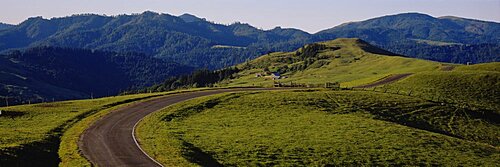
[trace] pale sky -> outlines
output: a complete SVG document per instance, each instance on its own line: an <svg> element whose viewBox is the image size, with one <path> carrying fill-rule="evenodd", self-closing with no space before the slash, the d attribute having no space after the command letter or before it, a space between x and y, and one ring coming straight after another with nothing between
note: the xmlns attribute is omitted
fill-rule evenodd
<svg viewBox="0 0 500 167"><path fill-rule="evenodd" d="M90 13L112 15L138 13L148 10L160 13L166 13L174 15L180 15L184 13L189 13L219 23L229 24L237 21L250 24L256 27L264 29L271 29L277 26L289 28L298 28L312 33L338 25L342 23L353 21L359 21L375 17L399 13L416 12L428 14L436 17L449 15L490 21L500 22L500 0L0 0L0 22L17 24L30 17L39 16L46 18L69 16L73 14Z"/></svg>

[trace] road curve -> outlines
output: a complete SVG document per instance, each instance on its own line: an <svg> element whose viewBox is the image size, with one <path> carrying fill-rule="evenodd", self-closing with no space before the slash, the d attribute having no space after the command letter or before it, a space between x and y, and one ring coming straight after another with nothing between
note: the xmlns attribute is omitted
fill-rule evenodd
<svg viewBox="0 0 500 167"><path fill-rule="evenodd" d="M134 131L134 127L142 118L151 113L159 110L165 107L179 102L198 97L217 94L227 92L264 90L270 90L273 88L238 88L236 89L225 89L185 93L176 94L150 100L143 102L130 105L116 110L105 116L91 125L82 135L78 144L83 154L93 165L106 167L111 166L132 166L136 167L143 166L151 167L160 165L146 155L137 145L133 135Z"/></svg>

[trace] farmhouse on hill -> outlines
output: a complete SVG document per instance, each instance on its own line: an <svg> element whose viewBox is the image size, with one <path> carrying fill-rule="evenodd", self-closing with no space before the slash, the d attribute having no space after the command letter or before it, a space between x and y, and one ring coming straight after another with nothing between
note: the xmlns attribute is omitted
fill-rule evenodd
<svg viewBox="0 0 500 167"><path fill-rule="evenodd" d="M281 77L280 73L278 72L273 72L271 75L272 79L275 80L282 78Z"/></svg>

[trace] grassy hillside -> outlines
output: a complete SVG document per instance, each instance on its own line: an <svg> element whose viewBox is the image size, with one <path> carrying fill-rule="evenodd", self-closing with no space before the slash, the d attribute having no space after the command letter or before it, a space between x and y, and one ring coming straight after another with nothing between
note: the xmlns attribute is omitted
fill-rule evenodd
<svg viewBox="0 0 500 167"><path fill-rule="evenodd" d="M500 128L497 121L478 115L472 117L473 109L442 105L417 98L405 96L363 91L274 91L276 92L233 93L197 99L175 105L153 114L140 123L137 133L142 147L152 156L167 166L219 165L230 166L289 166L293 165L316 166L332 165L337 166L363 165L384 166L398 166L402 165L419 166L433 165L442 166L495 166L500 159L499 136Z"/></svg>
<svg viewBox="0 0 500 167"><path fill-rule="evenodd" d="M489 63L470 65L447 64L398 56L370 45L359 39L338 39L336 40L306 45L295 52L282 53L272 53L241 64L237 66L240 70L235 79L222 83L221 85L240 86L272 86L274 82L291 83L289 82L322 86L325 82L340 82L341 87L366 87L371 90L388 93L402 94L425 99L463 106L472 106L486 110L500 111L499 99L500 93L500 63ZM268 72L280 72L285 78L273 80ZM389 82L390 78L398 78ZM257 77L260 73L264 77Z"/></svg>
<svg viewBox="0 0 500 167"><path fill-rule="evenodd" d="M487 63L485 64L481 64L469 66L459 66L451 71L440 71L416 73L398 82L384 86L378 90L386 89L393 92L396 90L403 94L410 94L427 99L457 104L461 106L472 106L495 111L500 114L500 87L500 63Z"/></svg>
<svg viewBox="0 0 500 167"><path fill-rule="evenodd" d="M370 45L359 39L337 39L337 40L307 45L299 49L295 52L279 53L273 53L262 56L254 60L238 65L238 69L244 69L238 74L239 79L234 80L227 85L255 85L270 86L273 82L270 78L262 77L260 78L256 77L256 73L275 72L281 72L282 75L289 78L280 80L280 82L291 82L315 84L323 84L326 82L341 82L342 87L350 87L369 83L392 74L396 74L413 73L425 71L439 71L443 65L440 63L397 56L389 52L382 50Z"/></svg>

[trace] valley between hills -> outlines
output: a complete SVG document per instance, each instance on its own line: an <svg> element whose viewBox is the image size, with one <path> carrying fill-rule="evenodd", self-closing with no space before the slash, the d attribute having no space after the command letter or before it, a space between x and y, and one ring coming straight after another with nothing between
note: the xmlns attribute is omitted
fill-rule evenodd
<svg viewBox="0 0 500 167"><path fill-rule="evenodd" d="M191 15L175 16L146 12L141 14L110 17L95 15L83 15L52 19L32 18L18 25L8 25L0 29L0 49L4 49L0 61L0 97L15 97L10 106L0 107L0 166L171 166L497 166L500 158L500 76L498 23L456 18L435 18L422 14L401 14L346 24L314 34L291 29L258 30L246 24L219 25ZM421 33L424 23L432 23L433 33ZM471 32L472 27L483 27L483 33ZM398 22L399 27L387 27L391 22ZM373 31L384 29L385 36ZM70 24L64 20L72 20L80 24ZM150 32L141 32L148 26ZM407 34L403 38L395 34Z"/></svg>

